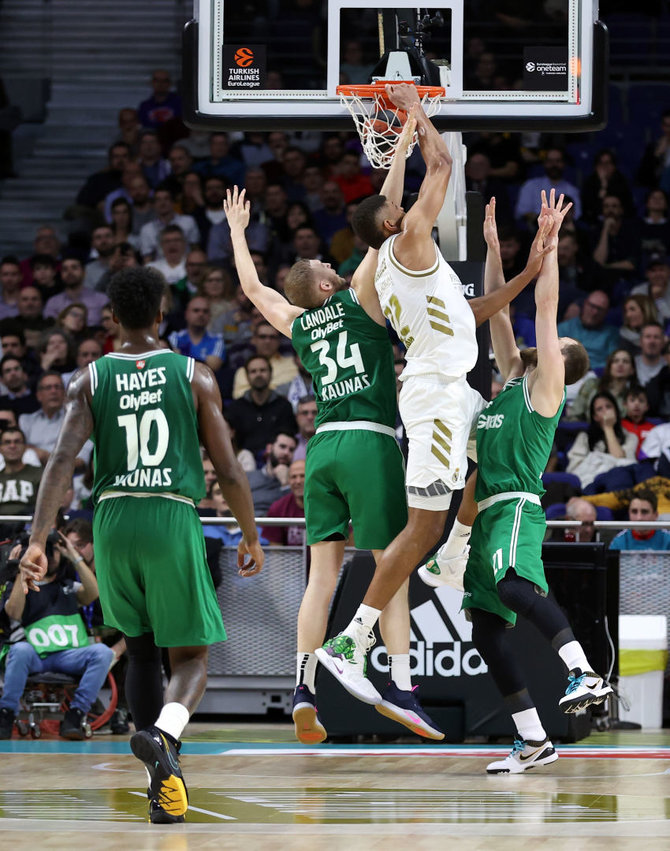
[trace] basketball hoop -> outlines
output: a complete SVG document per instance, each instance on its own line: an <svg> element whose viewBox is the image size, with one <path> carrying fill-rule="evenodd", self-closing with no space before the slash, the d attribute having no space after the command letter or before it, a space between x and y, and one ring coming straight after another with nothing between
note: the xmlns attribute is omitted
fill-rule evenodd
<svg viewBox="0 0 670 851"><path fill-rule="evenodd" d="M347 84L339 85L336 90L340 97L340 101L349 111L353 119L363 147L364 152L373 167L389 169L407 116L406 111L395 106L386 93L386 84L396 84L407 81L390 80L380 81L371 84L351 85ZM424 110L429 117L435 114L439 107L441 98L445 96L445 88L438 86L429 86L415 85ZM416 131L407 149L406 157L409 157L418 139Z"/></svg>

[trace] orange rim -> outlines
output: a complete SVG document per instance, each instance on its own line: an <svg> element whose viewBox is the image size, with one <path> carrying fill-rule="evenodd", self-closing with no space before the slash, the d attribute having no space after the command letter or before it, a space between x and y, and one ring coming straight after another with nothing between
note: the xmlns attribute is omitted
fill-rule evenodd
<svg viewBox="0 0 670 851"><path fill-rule="evenodd" d="M380 81L370 84L342 84L337 86L336 90L337 94L349 97L357 96L360 98L368 98L372 99L376 98L382 102L386 108L397 109L393 103L389 100L386 94L385 88L387 84L395 85L404 83L414 85L421 100L427 95L432 98L442 97L446 94L444 87L438 86L428 86L416 85L411 81L395 81Z"/></svg>

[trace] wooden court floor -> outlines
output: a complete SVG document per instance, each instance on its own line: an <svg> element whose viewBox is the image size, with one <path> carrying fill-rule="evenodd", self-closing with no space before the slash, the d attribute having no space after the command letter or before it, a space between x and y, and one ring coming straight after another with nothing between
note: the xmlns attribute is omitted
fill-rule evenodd
<svg viewBox="0 0 670 851"><path fill-rule="evenodd" d="M413 738L394 745L326 745L308 749L294 742L290 725L234 725L190 724L185 736L183 766L190 793L191 807L185 825L157 826L147 824L144 768L129 754L126 737L100 735L87 742L17 739L0 743L0 847L7 849L101 849L188 851L192 849L345 849L475 849L611 849L615 848L670 849L670 731L596 733L580 744L559 747L561 757L555 764L515 776L487 776L486 763L508 752L509 745L428 746Z"/></svg>

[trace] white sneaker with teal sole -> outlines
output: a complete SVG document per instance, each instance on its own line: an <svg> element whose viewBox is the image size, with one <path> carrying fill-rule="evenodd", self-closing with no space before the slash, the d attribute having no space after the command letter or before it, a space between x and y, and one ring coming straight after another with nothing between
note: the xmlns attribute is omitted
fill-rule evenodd
<svg viewBox="0 0 670 851"><path fill-rule="evenodd" d="M490 763L486 768L488 774L514 774L521 773L535 767L549 764L555 762L559 757L550 740L546 738L543 742L527 741L518 738L514 743L512 751L502 760Z"/></svg>

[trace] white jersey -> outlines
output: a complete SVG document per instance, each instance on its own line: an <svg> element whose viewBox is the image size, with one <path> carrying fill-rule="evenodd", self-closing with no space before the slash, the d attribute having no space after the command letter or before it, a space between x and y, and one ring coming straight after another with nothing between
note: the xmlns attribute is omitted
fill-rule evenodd
<svg viewBox="0 0 670 851"><path fill-rule="evenodd" d="M434 373L452 377L464 376L474 367L478 354L475 317L463 294L460 280L435 246L435 263L428 269L421 271L410 270L399 263L392 250L397 234L387 239L380 248L375 279L375 285L383 312L406 347L406 367L401 376L402 380L412 376Z"/></svg>

